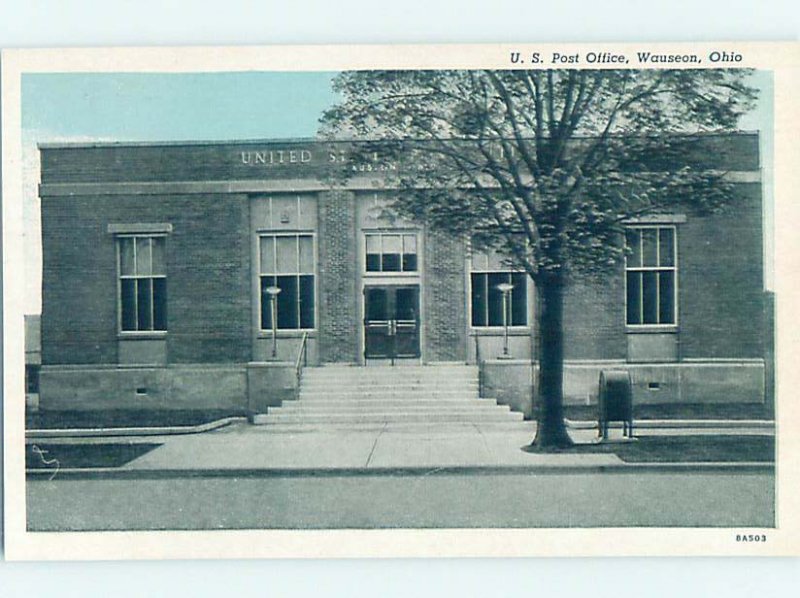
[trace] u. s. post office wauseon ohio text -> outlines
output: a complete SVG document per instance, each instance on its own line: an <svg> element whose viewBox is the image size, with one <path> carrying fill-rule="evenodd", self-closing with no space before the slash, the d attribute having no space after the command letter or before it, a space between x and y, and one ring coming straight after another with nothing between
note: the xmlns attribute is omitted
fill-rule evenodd
<svg viewBox="0 0 800 598"><path fill-rule="evenodd" d="M414 366L445 386L466 378L479 383L479 394L505 405L521 417L533 417L537 361L536 294L531 279L494 252L471 247L470 239L437 232L397 215L390 207L395 188L386 183L387 174L415 165L376 160L356 168L349 158L354 142L285 140L175 143L73 143L40 145L43 270L39 409L51 411L120 410L197 410L269 420L269 412L297 398L298 368L339 373L326 379L331 393L353 368ZM585 405L597 402L599 373L610 368L630 372L634 403L727 403L733 406L771 401L771 300L764 290L762 191L758 133L686 136L684 159L725 173L734 184L734 205L723 212L698 215L676 209L626 222L627 257L598 279L571 275L564 306L565 402Z"/></svg>

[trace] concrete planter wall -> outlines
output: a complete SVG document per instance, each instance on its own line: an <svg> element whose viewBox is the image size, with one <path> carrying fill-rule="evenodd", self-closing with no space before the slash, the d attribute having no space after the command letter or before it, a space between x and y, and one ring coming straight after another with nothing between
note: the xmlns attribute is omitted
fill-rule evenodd
<svg viewBox="0 0 800 598"><path fill-rule="evenodd" d="M763 360L731 360L727 361L693 361L663 364L635 364L622 361L564 363L564 400L566 404L597 404L599 375L602 370L621 369L629 371L632 379L634 404L709 403L763 403L765 399L765 366ZM481 396L495 399L501 404L509 405L512 410L520 412L528 419L532 416L535 397L535 385L538 365L526 360L488 360L481 363Z"/></svg>
<svg viewBox="0 0 800 598"><path fill-rule="evenodd" d="M564 386L565 402L569 404L595 404L597 400L599 375L602 370L623 369L630 372L633 386L633 404L706 403L764 403L765 393L764 363L760 360L732 360L728 361L705 361L653 364L637 364L621 362L565 364Z"/></svg>
<svg viewBox="0 0 800 598"><path fill-rule="evenodd" d="M43 366L40 376L40 409L51 411L107 410L120 409L185 410L224 409L242 413L247 408L246 373L243 367L204 364L200 366L138 367Z"/></svg>
<svg viewBox="0 0 800 598"><path fill-rule="evenodd" d="M284 400L294 400L296 396L296 378L294 364L287 362L252 362L247 365L247 399L248 411L251 415L267 413L267 408L280 406Z"/></svg>
<svg viewBox="0 0 800 598"><path fill-rule="evenodd" d="M496 399L499 404L509 405L512 410L523 413L525 419L531 419L533 410L534 366L529 360L488 360L481 363L481 396Z"/></svg>
<svg viewBox="0 0 800 598"><path fill-rule="evenodd" d="M203 364L185 366L116 368L112 367L49 366L42 367L40 381L40 409L50 411L134 410L149 409L156 411L185 410L228 410L234 413L266 413L268 407L280 406L283 401L295 399L296 383L294 364L287 362L253 362L246 365L226 366Z"/></svg>

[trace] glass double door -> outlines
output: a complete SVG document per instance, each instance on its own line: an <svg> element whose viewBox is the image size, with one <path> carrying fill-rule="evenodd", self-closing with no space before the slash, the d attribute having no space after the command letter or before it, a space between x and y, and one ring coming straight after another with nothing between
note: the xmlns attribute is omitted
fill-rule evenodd
<svg viewBox="0 0 800 598"><path fill-rule="evenodd" d="M365 359L385 359L416 358L420 357L419 308L419 285L369 285L364 287L364 330L365 346L364 355Z"/></svg>

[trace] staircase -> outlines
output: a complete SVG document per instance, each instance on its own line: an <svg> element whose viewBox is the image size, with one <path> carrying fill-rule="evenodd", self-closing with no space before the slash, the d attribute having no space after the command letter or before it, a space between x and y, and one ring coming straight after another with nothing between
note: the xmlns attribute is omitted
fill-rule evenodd
<svg viewBox="0 0 800 598"><path fill-rule="evenodd" d="M494 399L479 398L477 366L457 365L437 365L433 366L372 366L368 367L342 366L306 367L304 371L298 400L285 401L281 407L271 408L266 416L259 416L255 423L272 426L359 427L392 424L483 424L519 426L523 419L522 413L511 412L508 406L498 405Z"/></svg>

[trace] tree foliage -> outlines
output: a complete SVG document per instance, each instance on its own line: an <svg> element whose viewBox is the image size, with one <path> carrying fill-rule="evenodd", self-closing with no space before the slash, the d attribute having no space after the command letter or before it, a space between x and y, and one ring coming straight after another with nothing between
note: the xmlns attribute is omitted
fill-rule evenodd
<svg viewBox="0 0 800 598"><path fill-rule="evenodd" d="M701 148L687 141L699 135L736 130L739 117L753 106L757 91L747 84L748 72L741 69L693 70L352 71L339 74L334 84L343 101L324 114L322 132L328 136L374 140L378 143L361 145L364 160L378 152L383 158L407 165L396 172L396 210L436 228L470 235L475 243L500 250L535 279L548 273L578 270L591 273L605 270L622 256L623 248L618 236L626 219L673 209L715 210L726 204L731 190L721 169L710 168Z"/></svg>

